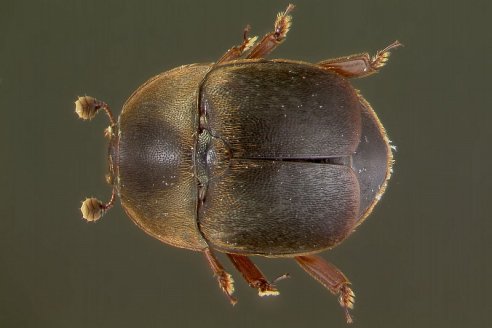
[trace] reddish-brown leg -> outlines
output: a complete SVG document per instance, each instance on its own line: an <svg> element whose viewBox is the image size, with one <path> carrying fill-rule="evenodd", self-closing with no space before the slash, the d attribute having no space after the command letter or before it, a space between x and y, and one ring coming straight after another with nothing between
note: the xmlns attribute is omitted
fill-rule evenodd
<svg viewBox="0 0 492 328"><path fill-rule="evenodd" d="M217 64L235 60L241 57L245 51L249 50L255 43L257 39L257 36L252 37L248 37L248 34L250 30L250 25L246 26L243 32L243 41L241 45L232 47L232 48L227 51L216 63Z"/></svg>
<svg viewBox="0 0 492 328"><path fill-rule="evenodd" d="M368 53L357 54L338 58L325 60L320 62L317 64L323 68L335 71L340 74L348 78L359 77L364 77L376 73L385 65L389 58L391 50L403 45L399 41L395 41L382 50L378 51L375 56L371 57Z"/></svg>
<svg viewBox="0 0 492 328"><path fill-rule="evenodd" d="M206 258L211 268L214 273L214 275L217 279L220 287L228 298L232 305L236 305L237 301L232 295L234 291L234 284L233 286L234 281L231 275L225 271L223 267L213 254L211 250L207 248L204 252Z"/></svg>
<svg viewBox="0 0 492 328"><path fill-rule="evenodd" d="M353 308L354 300L355 296L350 287L350 283L346 276L337 268L320 257L311 255L312 256L301 256L295 257L296 260L301 267L315 279L319 282L332 293L339 296L339 303L344 309L347 323L352 323L352 319L348 310Z"/></svg>
<svg viewBox="0 0 492 328"><path fill-rule="evenodd" d="M274 27L274 31L269 33L265 35L261 41L253 48L246 58L250 59L255 58L262 58L274 50L278 45L284 41L289 30L290 29L292 17L288 14L293 10L295 6L291 4L289 4L285 11L278 14L275 23Z"/></svg>
<svg viewBox="0 0 492 328"><path fill-rule="evenodd" d="M258 289L259 296L269 296L273 295L275 296L279 294L278 290L265 278L263 274L249 258L245 256L233 254L227 254L230 259L236 268L242 275L249 285L253 288Z"/></svg>

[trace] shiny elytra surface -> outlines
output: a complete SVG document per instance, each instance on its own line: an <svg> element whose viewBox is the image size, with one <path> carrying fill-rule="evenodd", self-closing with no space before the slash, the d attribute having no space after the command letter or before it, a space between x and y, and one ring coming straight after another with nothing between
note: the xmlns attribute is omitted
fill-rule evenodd
<svg viewBox="0 0 492 328"><path fill-rule="evenodd" d="M389 169L389 150L384 132L370 106L366 108L348 81L334 73L303 62L258 60L236 62L219 66L195 65L180 67L153 78L137 90L126 103L119 121L119 189L124 208L137 225L156 238L175 246L193 249L203 248L206 240L212 247L225 252L279 256L312 253L334 246L348 235L369 206L377 201L375 197L385 182ZM198 201L197 157L205 155L198 153L197 138L199 133L198 116L206 113L206 128L213 136L205 156L213 159L206 162L207 190L203 203ZM365 165L368 153L374 166L372 170L353 168ZM360 143L362 132L365 142Z"/></svg>

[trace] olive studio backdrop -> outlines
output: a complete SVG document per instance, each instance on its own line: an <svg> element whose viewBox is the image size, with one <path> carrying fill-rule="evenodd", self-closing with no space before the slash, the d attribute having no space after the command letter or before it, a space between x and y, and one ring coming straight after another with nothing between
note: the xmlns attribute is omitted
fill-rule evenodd
<svg viewBox="0 0 492 328"><path fill-rule="evenodd" d="M286 7L287 1L88 1L2 1L0 5L0 171L0 327L344 327L344 316L335 298L298 268L292 260L254 259L269 278L289 272L293 278L278 283L280 297L260 299L228 264L236 279L238 304L232 308L220 290L201 254L166 246L137 229L118 205L96 225L81 221L80 202L85 196L109 197L110 189L104 181L107 142L102 136L108 120L102 115L88 124L78 120L73 112L76 95L93 95L110 103L116 115L131 92L152 75L185 63L215 61L227 49L240 41L242 29L249 22L255 35L262 35L271 29L275 14ZM356 295L355 326L369 327L492 327L490 291L492 223L488 203L492 188L490 171L491 163L492 118L489 92L491 65L487 57L491 49L489 16L492 6L488 1L297 1L292 28L286 42L269 57L315 61L365 51L373 53L397 38L407 46L395 51L381 74L353 81L375 109L397 147L395 172L386 194L369 219L341 246L322 255L338 266L352 281Z"/></svg>

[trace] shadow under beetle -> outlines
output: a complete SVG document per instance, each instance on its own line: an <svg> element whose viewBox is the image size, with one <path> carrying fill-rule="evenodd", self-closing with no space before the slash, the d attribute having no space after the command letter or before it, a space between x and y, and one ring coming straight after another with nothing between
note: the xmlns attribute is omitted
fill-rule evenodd
<svg viewBox="0 0 492 328"><path fill-rule="evenodd" d="M345 275L334 266L314 254L336 246L351 234L368 216L384 192L392 171L392 155L390 142L382 125L368 102L351 85L348 79L370 75L377 72L387 61L391 50L401 45L397 40L371 57L366 53L325 60L315 64L281 59L267 60L263 58L284 41L291 25L290 13L295 6L289 5L285 11L278 14L273 31L267 34L258 43L256 37L248 37L249 26L245 29L242 44L231 48L215 63L185 65L155 76L138 88L124 104L120 117L116 120L107 104L89 96L79 97L76 103L76 113L83 119L92 119L99 110L105 110L111 125L104 131L110 141L108 155L109 167L108 182L114 187L111 199L105 204L94 198L87 198L80 209L86 221L95 222L113 205L117 194L125 211L137 226L153 237L172 246L203 252L222 289L231 302L235 304L233 280L214 255L214 251L225 253L252 288L258 288L259 296L279 294L276 288L249 259L252 254L270 257L293 257L303 269L339 298L348 322L352 322L349 312L354 303L354 294Z"/></svg>

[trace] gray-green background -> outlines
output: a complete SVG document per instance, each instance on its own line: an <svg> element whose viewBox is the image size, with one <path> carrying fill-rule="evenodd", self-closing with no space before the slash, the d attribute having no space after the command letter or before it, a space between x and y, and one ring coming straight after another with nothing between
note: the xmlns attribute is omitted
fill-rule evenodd
<svg viewBox="0 0 492 328"><path fill-rule="evenodd" d="M227 268L235 275L239 304L232 308L220 291L202 255L169 247L147 236L126 218L119 204L97 224L88 224L80 219L80 201L88 195L107 200L111 191L104 181L106 142L102 133L108 122L102 114L89 124L75 118L73 102L78 95L91 95L107 101L117 113L131 92L152 75L182 64L213 61L241 38L242 29L248 22L259 36L270 30L276 13L286 7L287 1L14 1L0 1L0 214L0 327L345 327L344 318L335 298L289 260L255 259L270 278L289 271L293 278L279 283L280 297L259 299L227 262ZM397 147L395 173L382 201L365 224L336 250L322 254L351 278L356 294L355 325L361 327L491 327L491 253L492 221L490 216L492 119L490 95L491 5L489 1L345 1L298 1L289 38L271 57L315 61L365 51L373 53L397 38L407 46L394 52L389 64L380 74L353 82L373 105Z"/></svg>

